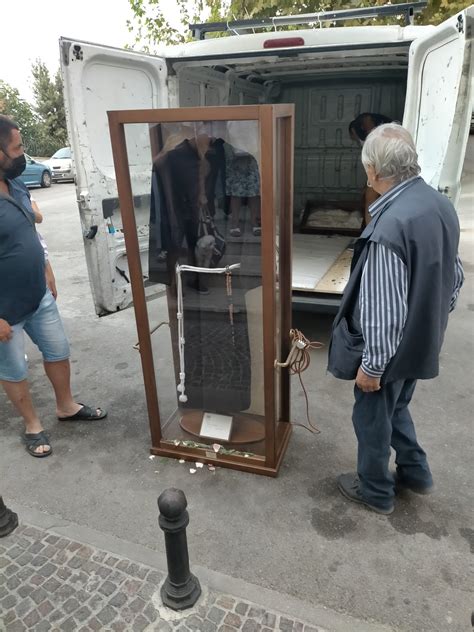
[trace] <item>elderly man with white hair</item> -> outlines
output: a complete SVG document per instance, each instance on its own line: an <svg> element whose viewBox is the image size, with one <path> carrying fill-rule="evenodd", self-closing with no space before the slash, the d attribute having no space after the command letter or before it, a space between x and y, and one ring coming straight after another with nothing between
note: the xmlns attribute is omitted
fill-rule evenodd
<svg viewBox="0 0 474 632"><path fill-rule="evenodd" d="M459 224L455 209L448 199L424 182L420 175L417 153L411 135L401 125L390 123L378 127L369 134L363 148L362 159L370 187L382 196L369 207L371 221L356 244L351 276L334 323L329 353L328 369L337 378L355 381L355 401L352 419L358 442L357 473L343 474L338 479L339 490L347 498L381 514L391 514L394 509L395 486L423 494L433 491L433 480L425 452L418 443L413 422L408 408L418 380L435 378L439 371L439 356L450 312L454 309L464 276L458 253ZM395 452L396 471L393 475L388 468L392 447Z"/></svg>

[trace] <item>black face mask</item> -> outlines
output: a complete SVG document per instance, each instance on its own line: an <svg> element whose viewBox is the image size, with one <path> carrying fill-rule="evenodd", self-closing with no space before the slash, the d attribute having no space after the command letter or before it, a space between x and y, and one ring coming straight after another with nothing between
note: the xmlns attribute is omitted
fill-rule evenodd
<svg viewBox="0 0 474 632"><path fill-rule="evenodd" d="M4 174L4 178L11 180L16 178L22 174L26 167L26 159L24 154L18 157L11 160L11 165L8 167L0 167Z"/></svg>

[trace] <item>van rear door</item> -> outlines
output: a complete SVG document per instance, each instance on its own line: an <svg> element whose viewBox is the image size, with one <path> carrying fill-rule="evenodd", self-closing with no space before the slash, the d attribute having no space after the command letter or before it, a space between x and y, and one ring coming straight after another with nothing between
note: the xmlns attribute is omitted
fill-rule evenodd
<svg viewBox="0 0 474 632"><path fill-rule="evenodd" d="M459 197L461 175L469 131L472 97L472 45L474 22L474 4L438 26L425 36L415 39L410 48L408 78L404 125L412 134L416 143L422 174L427 183L446 194L456 206Z"/></svg>
<svg viewBox="0 0 474 632"><path fill-rule="evenodd" d="M97 314L104 315L127 307L132 302L128 271L107 117L107 111L115 110L168 107L167 68L164 58L61 38L60 42L61 62L68 129L75 167L77 196L83 232L87 266ZM138 126L127 131L127 140L135 153L129 156L134 193L149 194L149 174L139 167L150 162L149 136ZM148 245L148 226L146 220L138 226L145 256Z"/></svg>

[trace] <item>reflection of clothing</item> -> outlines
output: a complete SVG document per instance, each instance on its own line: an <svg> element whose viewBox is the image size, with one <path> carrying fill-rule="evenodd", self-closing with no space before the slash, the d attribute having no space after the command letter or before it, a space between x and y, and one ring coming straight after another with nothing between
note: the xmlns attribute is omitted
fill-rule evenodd
<svg viewBox="0 0 474 632"><path fill-rule="evenodd" d="M195 248L198 238L200 210L199 199L199 187L200 165L202 161L190 140L185 140L174 149L159 157L153 164L150 221L149 275L150 280L160 283L170 284L174 274L175 265L181 255L189 265L195 265ZM223 141L219 139L212 139L205 157L209 168L205 178L205 194L207 198L207 210L211 216L215 216L215 196L218 179L224 177L224 158Z"/></svg>
<svg viewBox="0 0 474 632"><path fill-rule="evenodd" d="M254 197L260 195L260 182L258 164L255 158L250 154L236 149L228 144L224 145L226 163L225 180L226 193L228 196L243 197Z"/></svg>
<svg viewBox="0 0 474 632"><path fill-rule="evenodd" d="M224 140L212 138L204 158L197 153L194 142L187 140L158 158L153 165L150 222L149 277L151 281L173 285L176 262L206 267L204 250L195 249L199 238L199 221L203 209L212 217L216 216L215 200L219 191L223 193L225 186L225 173ZM212 294L205 296L188 287L188 281L196 289L194 273L186 273L183 306L184 337L187 407L230 414L248 408L250 400L250 360L246 309L235 310L233 337L227 301L225 281L221 275L199 274L199 281L210 287ZM240 262L242 252L229 253L229 263ZM234 289L239 288L239 275L233 275L232 282Z"/></svg>

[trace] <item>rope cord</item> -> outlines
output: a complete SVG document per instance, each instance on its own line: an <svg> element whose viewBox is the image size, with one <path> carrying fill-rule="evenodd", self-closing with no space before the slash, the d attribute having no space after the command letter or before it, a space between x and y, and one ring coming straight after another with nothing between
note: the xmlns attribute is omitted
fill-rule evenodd
<svg viewBox="0 0 474 632"><path fill-rule="evenodd" d="M322 431L311 421L309 410L309 400L307 391L302 379L302 373L310 366L310 349L321 349L325 344L315 341L311 341L306 338L302 332L296 329L290 329L290 338L292 342L292 347L286 364L291 375L297 375L305 398L306 408L306 416L308 425L301 423L292 422L292 425L304 428L313 434L318 434ZM275 366L281 366L278 362Z"/></svg>

